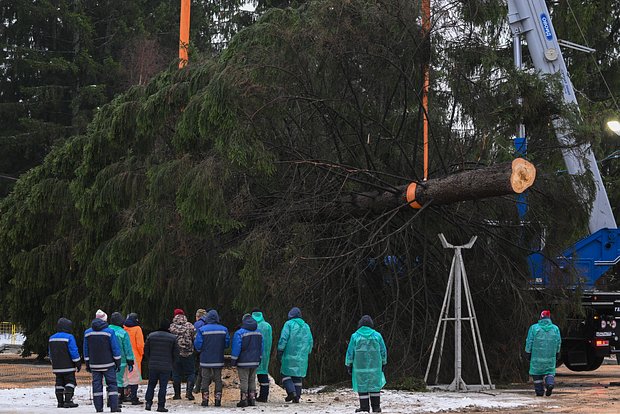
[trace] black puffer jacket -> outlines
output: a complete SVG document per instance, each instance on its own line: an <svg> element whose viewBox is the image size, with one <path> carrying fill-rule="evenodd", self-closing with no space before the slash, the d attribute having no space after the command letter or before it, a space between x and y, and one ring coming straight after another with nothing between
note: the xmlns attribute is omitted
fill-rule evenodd
<svg viewBox="0 0 620 414"><path fill-rule="evenodd" d="M152 333L147 337L144 348L144 354L149 360L148 367L150 371L172 371L174 362L179 358L179 349L176 336L168 332L166 327L162 326L159 330Z"/></svg>

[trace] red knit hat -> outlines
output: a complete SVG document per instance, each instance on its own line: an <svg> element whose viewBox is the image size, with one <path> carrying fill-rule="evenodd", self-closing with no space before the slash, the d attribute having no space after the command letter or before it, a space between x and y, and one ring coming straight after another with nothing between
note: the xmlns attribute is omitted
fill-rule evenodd
<svg viewBox="0 0 620 414"><path fill-rule="evenodd" d="M546 318L550 318L551 316L551 314L549 310L543 310L540 315L540 319Z"/></svg>
<svg viewBox="0 0 620 414"><path fill-rule="evenodd" d="M173 316L181 315L185 315L184 311L182 309L176 308L178 309L175 309L173 313L175 315Z"/></svg>

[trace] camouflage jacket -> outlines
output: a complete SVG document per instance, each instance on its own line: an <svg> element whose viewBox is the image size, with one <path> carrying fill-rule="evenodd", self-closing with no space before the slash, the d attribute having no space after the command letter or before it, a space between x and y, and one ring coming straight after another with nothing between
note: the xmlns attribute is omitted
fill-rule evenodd
<svg viewBox="0 0 620 414"><path fill-rule="evenodd" d="M176 335L181 357L186 357L193 354L193 343L196 331L192 323L188 322L185 315L175 315L169 329L170 333Z"/></svg>

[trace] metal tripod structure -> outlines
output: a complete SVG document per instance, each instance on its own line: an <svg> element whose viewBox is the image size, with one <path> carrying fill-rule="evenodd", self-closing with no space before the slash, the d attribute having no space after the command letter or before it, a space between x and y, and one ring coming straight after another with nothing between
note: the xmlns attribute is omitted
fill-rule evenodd
<svg viewBox="0 0 620 414"><path fill-rule="evenodd" d="M494 389L489 372L486 358L467 277L462 256L462 249L470 249L477 240L477 236L472 237L467 245L455 246L447 242L444 236L441 232L438 236L444 248L449 249L454 249L455 253L452 261L450 273L438 324L436 330L424 380L428 383L428 379L438 342L439 348L434 384L438 383L444 346L446 330L449 321L454 321L454 337L455 345L454 368L454 379L450 385L438 385L434 387L454 391L477 391L485 389ZM479 376L480 384L472 385L467 385L462 378L462 321L469 321L473 341ZM465 296L467 311L467 316L463 316L462 301L463 292ZM452 295L454 300L454 317L449 316ZM486 383L483 373L483 365L486 376Z"/></svg>

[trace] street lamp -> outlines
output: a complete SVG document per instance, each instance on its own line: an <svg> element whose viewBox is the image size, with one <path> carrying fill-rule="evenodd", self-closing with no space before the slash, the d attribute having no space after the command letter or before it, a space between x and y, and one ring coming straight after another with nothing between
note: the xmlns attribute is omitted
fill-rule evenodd
<svg viewBox="0 0 620 414"><path fill-rule="evenodd" d="M620 136L620 122L616 120L611 120L613 121L608 121L607 124L608 128L616 134Z"/></svg>

